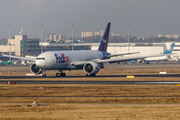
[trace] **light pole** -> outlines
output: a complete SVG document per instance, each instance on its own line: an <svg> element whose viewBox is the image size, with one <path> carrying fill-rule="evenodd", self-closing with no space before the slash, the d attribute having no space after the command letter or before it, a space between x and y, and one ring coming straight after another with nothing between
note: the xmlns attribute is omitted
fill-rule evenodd
<svg viewBox="0 0 180 120"><path fill-rule="evenodd" d="M9 42L10 48L9 55L11 55L11 28L12 24L7 25L9 26ZM9 59L11 63L11 56Z"/></svg>
<svg viewBox="0 0 180 120"><path fill-rule="evenodd" d="M101 35L100 43L102 39L102 29L103 25L99 25L100 27L100 37Z"/></svg>
<svg viewBox="0 0 180 120"><path fill-rule="evenodd" d="M73 41L73 30L74 24L70 25L72 26L72 52L74 50Z"/></svg>
<svg viewBox="0 0 180 120"><path fill-rule="evenodd" d="M129 52L129 31L130 25L126 26L128 27L128 54Z"/></svg>
<svg viewBox="0 0 180 120"><path fill-rule="evenodd" d="M43 28L44 24L39 25L41 26L41 43L42 41L43 42ZM41 53L43 53L43 45L42 47L43 43L41 45Z"/></svg>

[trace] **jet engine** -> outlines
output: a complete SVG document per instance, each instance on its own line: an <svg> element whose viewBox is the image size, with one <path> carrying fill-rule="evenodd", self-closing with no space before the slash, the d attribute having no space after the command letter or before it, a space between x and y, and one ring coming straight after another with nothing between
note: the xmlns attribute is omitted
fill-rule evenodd
<svg viewBox="0 0 180 120"><path fill-rule="evenodd" d="M99 72L100 68L100 66L95 62L89 62L87 63L83 66L83 68L84 72L88 75L91 75L92 76Z"/></svg>
<svg viewBox="0 0 180 120"><path fill-rule="evenodd" d="M42 74L43 72L41 69L36 66L36 64L32 64L30 67L30 71L34 74Z"/></svg>

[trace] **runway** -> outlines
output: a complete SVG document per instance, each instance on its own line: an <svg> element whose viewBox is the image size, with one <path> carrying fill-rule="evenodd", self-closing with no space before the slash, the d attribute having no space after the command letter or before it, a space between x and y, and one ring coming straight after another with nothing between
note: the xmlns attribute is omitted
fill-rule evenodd
<svg viewBox="0 0 180 120"><path fill-rule="evenodd" d="M136 85L175 85L180 84L180 81L45 81L39 80L35 81L25 80L26 81L20 80L14 80L9 82L11 82L11 84L101 84L99 85L108 84L110 85L111 84L117 85L118 84ZM0 84L8 84L8 81L6 80L2 80L1 79Z"/></svg>
<svg viewBox="0 0 180 120"><path fill-rule="evenodd" d="M83 76L72 76L60 77L59 78L99 78L114 77L125 77L133 75L135 77L180 77L180 74L148 74L144 75L144 74L135 75L131 74L126 74L128 75L99 75L91 77L86 77L85 75ZM0 79L23 79L21 80L26 79L31 79L38 78L42 78L42 76L0 76ZM45 78L58 78L58 77L54 76L48 76Z"/></svg>

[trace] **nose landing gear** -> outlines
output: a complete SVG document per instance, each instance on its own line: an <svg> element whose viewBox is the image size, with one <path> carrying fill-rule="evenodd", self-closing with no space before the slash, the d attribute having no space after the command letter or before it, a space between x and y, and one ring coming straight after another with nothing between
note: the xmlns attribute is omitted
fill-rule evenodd
<svg viewBox="0 0 180 120"><path fill-rule="evenodd" d="M46 74L44 73L43 72L42 77L46 77Z"/></svg>
<svg viewBox="0 0 180 120"><path fill-rule="evenodd" d="M47 70L43 70L42 77L46 77L46 73L44 72Z"/></svg>

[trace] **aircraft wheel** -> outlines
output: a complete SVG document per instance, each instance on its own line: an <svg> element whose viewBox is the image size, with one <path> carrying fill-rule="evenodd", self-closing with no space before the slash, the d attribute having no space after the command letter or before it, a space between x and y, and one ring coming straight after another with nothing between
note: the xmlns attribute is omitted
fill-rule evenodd
<svg viewBox="0 0 180 120"><path fill-rule="evenodd" d="M92 74L89 76L96 76L96 74Z"/></svg>
<svg viewBox="0 0 180 120"><path fill-rule="evenodd" d="M61 73L56 73L56 77L60 77L61 75Z"/></svg>
<svg viewBox="0 0 180 120"><path fill-rule="evenodd" d="M61 76L65 77L66 75L66 73L61 73Z"/></svg>
<svg viewBox="0 0 180 120"><path fill-rule="evenodd" d="M46 74L42 74L42 77L46 77Z"/></svg>

